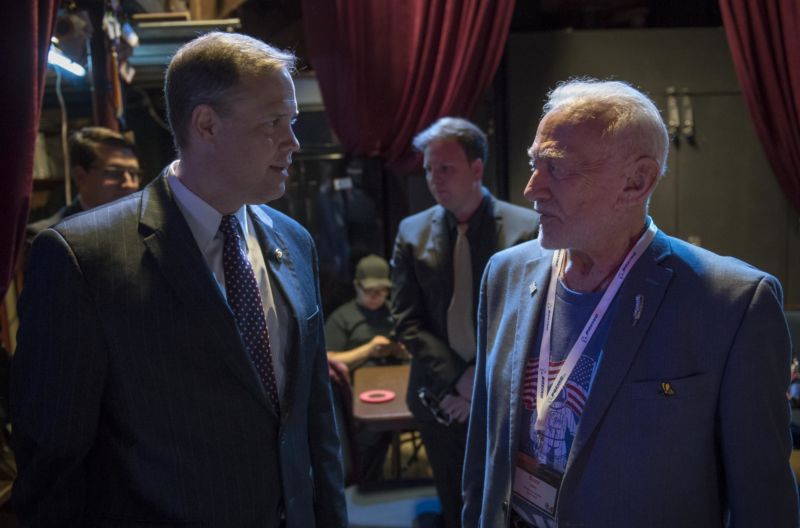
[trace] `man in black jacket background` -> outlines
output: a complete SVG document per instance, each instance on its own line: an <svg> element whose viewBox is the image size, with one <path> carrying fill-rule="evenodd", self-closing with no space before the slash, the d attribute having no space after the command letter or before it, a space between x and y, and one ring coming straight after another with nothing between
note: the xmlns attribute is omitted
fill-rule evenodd
<svg viewBox="0 0 800 528"><path fill-rule="evenodd" d="M442 504L445 527L450 528L460 526L462 468L465 450L467 425L474 373L475 343L475 320L480 280L487 261L495 252L535 237L539 220L533 211L496 199L481 185L488 154L487 136L473 123L459 118L443 117L413 139L415 148L423 153L427 184L438 205L404 219L400 224L392 260L392 282L394 286L392 313L397 322L397 339L405 345L412 356L407 402L417 421L434 474L434 481Z"/></svg>

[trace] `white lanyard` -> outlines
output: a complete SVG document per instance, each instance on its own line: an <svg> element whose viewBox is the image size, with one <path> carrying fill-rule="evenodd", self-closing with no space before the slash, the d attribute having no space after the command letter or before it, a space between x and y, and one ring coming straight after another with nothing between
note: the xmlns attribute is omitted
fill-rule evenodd
<svg viewBox="0 0 800 528"><path fill-rule="evenodd" d="M544 325L537 372L537 418L534 429L540 433L544 432L548 412L554 400L566 384L575 366L603 318L607 310L631 269L650 244L655 236L657 229L652 219L648 228L627 255L572 348L556 376L553 385L549 387L548 376L550 365L552 323L558 277L566 256L566 250L559 250L554 253L551 265L551 274L547 296Z"/></svg>

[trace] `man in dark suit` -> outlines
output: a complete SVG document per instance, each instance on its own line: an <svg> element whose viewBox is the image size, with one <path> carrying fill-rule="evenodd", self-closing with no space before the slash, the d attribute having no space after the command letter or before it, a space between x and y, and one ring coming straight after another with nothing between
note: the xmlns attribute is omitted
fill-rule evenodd
<svg viewBox="0 0 800 528"><path fill-rule="evenodd" d="M27 236L29 243L41 231L72 215L110 202L133 193L139 189L141 175L135 145L121 134L104 127L85 127L70 136L69 149L70 175L76 185L78 193L75 199L51 216L29 224L27 228Z"/></svg>
<svg viewBox="0 0 800 528"><path fill-rule="evenodd" d="M12 498L21 523L36 526L85 526L342 527L346 525L340 446L336 435L328 377L315 250L309 234L291 219L262 204L283 195L292 155L300 147L291 128L298 111L292 79L294 56L242 35L211 32L183 46L170 62L165 83L168 116L180 157L140 193L72 218L42 232L33 243L27 281L20 305L21 324L12 377L12 416L19 472Z"/></svg>
<svg viewBox="0 0 800 528"><path fill-rule="evenodd" d="M460 485L474 370L475 344L475 317L480 279L487 260L496 251L533 238L536 234L537 218L532 211L495 199L481 184L488 151L486 136L477 126L463 119L446 117L439 120L415 138L414 145L424 156L424 165L428 186L438 205L402 220L396 240L392 262L392 281L394 285L392 311L397 323L397 339L405 345L412 356L407 402L417 421L434 474L434 479L443 508L443 517L448 528L459 527L461 504Z"/></svg>
<svg viewBox="0 0 800 528"><path fill-rule="evenodd" d="M798 496L790 465L789 408L786 395L789 378L790 343L782 308L782 289L776 278L734 258L719 256L661 232L647 215L648 201L666 167L670 139L658 109L648 97L624 82L577 80L560 85L550 95L530 151L532 174L524 194L541 215L539 239L496 254L489 262L482 282L477 365L464 476L465 528L639 527L798 527Z"/></svg>

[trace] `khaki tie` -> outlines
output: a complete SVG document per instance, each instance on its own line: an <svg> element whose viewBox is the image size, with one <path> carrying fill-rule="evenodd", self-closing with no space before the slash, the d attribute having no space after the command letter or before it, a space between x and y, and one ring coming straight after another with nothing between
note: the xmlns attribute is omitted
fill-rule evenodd
<svg viewBox="0 0 800 528"><path fill-rule="evenodd" d="M476 352L475 332L473 317L473 289L471 255L469 242L466 235L468 224L458 224L458 234L453 253L453 295L447 313L447 328L449 344L454 351L466 361L470 362L474 359Z"/></svg>

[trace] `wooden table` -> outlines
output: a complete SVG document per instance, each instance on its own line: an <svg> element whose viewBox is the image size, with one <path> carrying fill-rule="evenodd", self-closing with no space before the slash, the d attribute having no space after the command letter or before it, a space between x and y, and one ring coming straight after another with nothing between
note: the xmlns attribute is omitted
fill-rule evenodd
<svg viewBox="0 0 800 528"><path fill-rule="evenodd" d="M395 477L400 478L400 432L416 429L416 423L406 404L406 397L410 364L387 366L367 366L359 368L355 373L353 393L353 417L369 429L375 431L388 431L392 433L392 466ZM383 403L366 403L360 400L359 396L362 392L376 389L392 391L396 394L393 400Z"/></svg>

